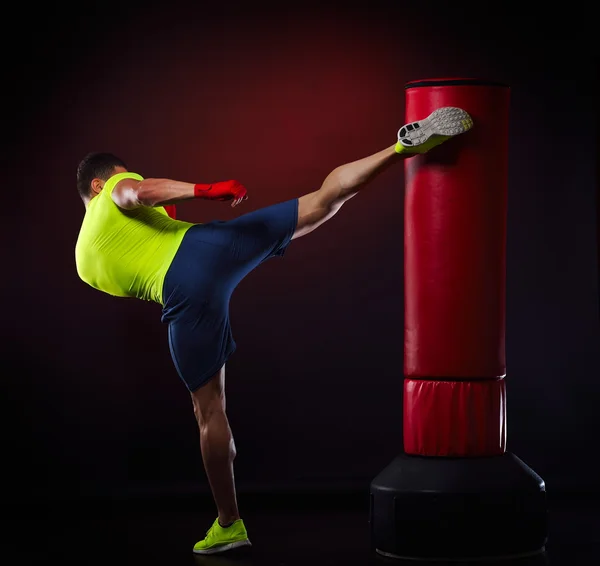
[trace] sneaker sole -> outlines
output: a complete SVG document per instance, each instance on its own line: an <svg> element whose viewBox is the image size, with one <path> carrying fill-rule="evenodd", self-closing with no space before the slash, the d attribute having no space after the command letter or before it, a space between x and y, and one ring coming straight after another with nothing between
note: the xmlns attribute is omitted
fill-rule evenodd
<svg viewBox="0 0 600 566"><path fill-rule="evenodd" d="M433 136L440 136L451 137L468 131L472 127L473 122L469 114L465 111L459 108L453 107L443 107L434 111L427 117L421 120L406 124L399 129L398 134L398 141L404 146L409 148L418 146L423 144Z"/></svg>
<svg viewBox="0 0 600 566"><path fill-rule="evenodd" d="M223 545L209 549L203 550L193 550L193 553L198 554L213 554L220 553L246 546L253 546L249 540L240 541Z"/></svg>

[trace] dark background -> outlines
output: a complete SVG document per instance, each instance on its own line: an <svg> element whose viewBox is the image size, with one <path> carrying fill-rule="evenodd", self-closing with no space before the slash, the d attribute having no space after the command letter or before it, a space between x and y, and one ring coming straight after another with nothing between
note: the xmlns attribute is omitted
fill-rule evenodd
<svg viewBox="0 0 600 566"><path fill-rule="evenodd" d="M113 151L139 174L197 182L236 178L248 187L251 199L234 211L224 203L188 202L178 205L179 218L192 221L223 219L313 190L336 165L363 157L393 143L404 114L404 85L409 80L446 76L481 77L511 85L507 278L508 447L546 480L548 492L598 490L596 456L600 427L600 365L597 158L597 53L592 49L591 16L569 5L558 11L509 12L503 3L478 5L393 2L330 5L281 3L278 7L249 3L147 3L11 8L12 36L3 38L3 164L4 198L2 387L4 500L33 501L126 495L193 494L207 492L190 398L172 365L158 305L106 296L82 284L75 271L74 247L84 210L74 184L78 159L91 150ZM238 350L227 365L228 411L238 450L236 472L239 491L367 489L370 481L402 449L403 235L403 168L387 171L320 230L292 244L284 259L267 262L243 281L232 298L231 317Z"/></svg>

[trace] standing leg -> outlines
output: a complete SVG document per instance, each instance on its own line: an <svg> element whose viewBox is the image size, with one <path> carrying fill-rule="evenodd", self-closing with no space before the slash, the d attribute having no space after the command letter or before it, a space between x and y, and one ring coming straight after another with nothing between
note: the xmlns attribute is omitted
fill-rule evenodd
<svg viewBox="0 0 600 566"><path fill-rule="evenodd" d="M233 468L233 463L236 453L234 441L225 410L225 370L224 366L206 384L191 393L194 411L199 426L202 457L212 493L218 510L218 516L207 533L205 538L194 545L193 552L197 554L211 554L251 545L244 523L240 518L237 502Z"/></svg>
<svg viewBox="0 0 600 566"><path fill-rule="evenodd" d="M218 520L221 527L226 527L240 518L237 502L234 478L233 464L236 454L235 444L226 413L225 380L225 366L212 379L203 386L191 393L195 417L199 426L201 451L205 469L218 512Z"/></svg>

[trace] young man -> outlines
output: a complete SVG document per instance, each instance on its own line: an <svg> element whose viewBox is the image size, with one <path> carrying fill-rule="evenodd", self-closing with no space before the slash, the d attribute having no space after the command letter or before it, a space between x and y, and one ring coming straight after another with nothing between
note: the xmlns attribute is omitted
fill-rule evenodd
<svg viewBox="0 0 600 566"><path fill-rule="evenodd" d="M199 427L202 458L219 515L202 541L194 545L194 553L211 554L251 544L238 510L233 469L235 447L225 410L225 363L236 348L229 322L229 300L236 286L250 271L269 258L283 255L290 241L310 233L337 213L345 202L354 196L385 168L405 158L428 151L446 140L472 128L472 119L460 108L443 107L421 120L404 126L398 131L398 142L368 157L335 168L326 178L319 189L303 196L251 212L229 221L215 221L203 224L180 221L170 217L164 207L184 200L196 198L229 201L235 207L247 198L246 188L237 181L197 184L166 179L147 178L129 171L123 161L110 153L91 153L82 160L77 169L77 188L86 208L75 251L77 271L82 280L96 289L115 296L137 298L162 305L162 321L168 324L169 345L176 371L191 394L194 413Z"/></svg>

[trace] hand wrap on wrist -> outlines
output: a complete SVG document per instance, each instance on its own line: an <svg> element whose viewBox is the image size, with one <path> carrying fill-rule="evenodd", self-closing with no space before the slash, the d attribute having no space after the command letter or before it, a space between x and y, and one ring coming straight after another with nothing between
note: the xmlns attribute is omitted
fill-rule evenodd
<svg viewBox="0 0 600 566"><path fill-rule="evenodd" d="M194 189L194 194L196 198L224 201L242 198L246 196L246 188L237 181L233 180L229 180L208 184L195 184Z"/></svg>

